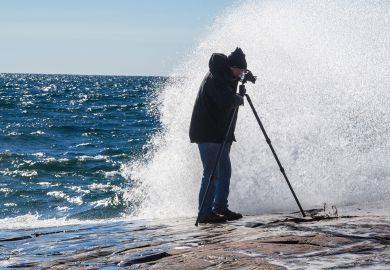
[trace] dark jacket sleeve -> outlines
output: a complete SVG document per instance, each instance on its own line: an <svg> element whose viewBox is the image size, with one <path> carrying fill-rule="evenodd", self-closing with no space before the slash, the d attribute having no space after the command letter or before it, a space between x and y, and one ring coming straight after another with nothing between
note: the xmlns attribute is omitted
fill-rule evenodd
<svg viewBox="0 0 390 270"><path fill-rule="evenodd" d="M216 105L220 111L229 111L234 107L235 101L235 95L236 94L231 91L229 86L224 82L220 80L214 80L214 87L211 87L210 91L207 93L209 97Z"/></svg>

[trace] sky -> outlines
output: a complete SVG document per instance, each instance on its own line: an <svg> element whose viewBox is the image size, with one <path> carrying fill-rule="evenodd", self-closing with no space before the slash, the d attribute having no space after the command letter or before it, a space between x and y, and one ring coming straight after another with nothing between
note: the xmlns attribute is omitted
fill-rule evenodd
<svg viewBox="0 0 390 270"><path fill-rule="evenodd" d="M124 75L168 75L172 70L189 51L197 45L217 16L230 6L238 1L231 0L88 0L0 0L0 73L81 74Z"/></svg>

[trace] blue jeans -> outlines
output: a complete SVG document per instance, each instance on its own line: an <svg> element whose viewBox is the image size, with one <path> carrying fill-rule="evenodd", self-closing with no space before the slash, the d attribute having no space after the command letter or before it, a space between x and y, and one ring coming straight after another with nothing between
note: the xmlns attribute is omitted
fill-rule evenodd
<svg viewBox="0 0 390 270"><path fill-rule="evenodd" d="M231 171L231 165L229 156L231 145L230 143L226 143L223 150L219 161L214 173L214 177L211 180L210 186L205 198L200 216L204 217L211 213L214 210L226 209L228 206L228 200ZM221 144L215 143L199 143L198 146L203 166L203 173L200 191L199 194L199 205L198 210L199 210L203 197L204 197L211 173L216 161L218 151Z"/></svg>

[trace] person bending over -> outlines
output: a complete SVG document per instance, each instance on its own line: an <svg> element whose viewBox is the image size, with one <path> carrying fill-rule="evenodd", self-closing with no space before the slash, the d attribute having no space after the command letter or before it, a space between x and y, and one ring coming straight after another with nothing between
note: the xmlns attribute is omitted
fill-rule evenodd
<svg viewBox="0 0 390 270"><path fill-rule="evenodd" d="M229 56L219 53L213 53L209 61L209 70L202 82L193 108L189 132L190 142L197 143L203 167L203 172L199 196L199 209L207 188L208 181L216 161L218 151L222 143L235 107L243 104L243 97L237 94L237 86L242 74L247 70L247 64L244 53L240 48L236 48ZM241 214L233 212L228 209L228 199L231 174L231 164L229 155L232 143L235 139L234 132L238 115L236 115L229 133L223 150L201 210L199 213L199 223L205 223L224 222L227 220L235 220L243 217Z"/></svg>

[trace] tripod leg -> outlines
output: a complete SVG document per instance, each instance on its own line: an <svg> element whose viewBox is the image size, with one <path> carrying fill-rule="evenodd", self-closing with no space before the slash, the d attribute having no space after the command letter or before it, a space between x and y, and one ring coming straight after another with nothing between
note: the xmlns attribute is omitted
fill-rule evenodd
<svg viewBox="0 0 390 270"><path fill-rule="evenodd" d="M284 177L289 187L290 191L291 191L296 202L304 218L306 216L296 195L288 179L284 169L279 160L277 155L265 130L256 111L250 98L248 94L245 94L245 95L250 106L252 110L265 138L267 143L269 146L278 165L280 169L280 170Z"/></svg>
<svg viewBox="0 0 390 270"><path fill-rule="evenodd" d="M218 150L217 156L215 161L214 166L208 179L207 187L200 205L196 221L195 226L198 226L199 220L199 219L203 206L211 184L211 182L215 173L216 168L221 157L222 152L226 144L229 133L232 127L233 122L238 111L238 107L235 107L226 132L224 137L224 141L223 142Z"/></svg>

